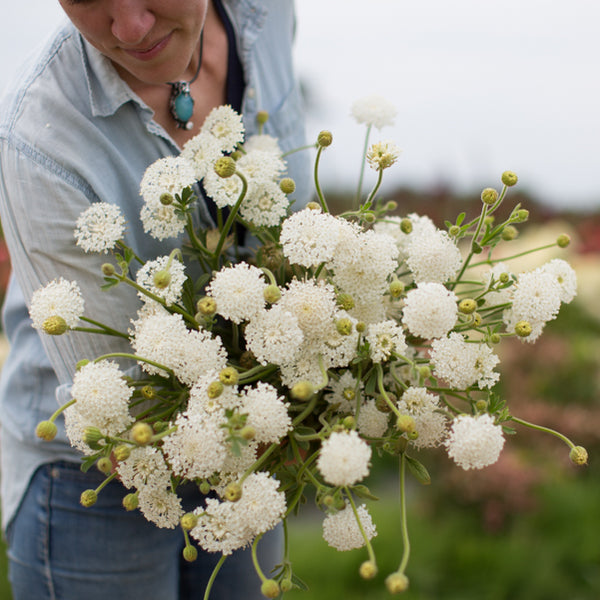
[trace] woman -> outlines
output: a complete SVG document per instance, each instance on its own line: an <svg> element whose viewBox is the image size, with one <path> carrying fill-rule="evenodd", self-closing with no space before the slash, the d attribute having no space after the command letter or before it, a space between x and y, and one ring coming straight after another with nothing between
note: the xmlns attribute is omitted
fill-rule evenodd
<svg viewBox="0 0 600 600"><path fill-rule="evenodd" d="M4 366L0 388L3 522L9 544L10 576L15 600L128 598L166 600L203 597L206 581L218 557L200 553L198 561L188 564L181 559L182 532L157 529L136 512L127 513L119 506L125 489L116 481L103 490L96 505L86 510L78 504L81 490L97 486L103 475L79 472L80 455L69 446L62 425L56 439L49 443L36 439L34 427L67 400L76 362L123 348L110 337L78 334L42 339L31 326L26 306L34 290L57 277L78 281L86 301L86 314L124 331L137 307L135 293L120 286L107 297L100 293L102 256L83 255L72 235L77 217L94 201L117 203L129 223L125 241L141 256L150 259L167 254L182 240L156 241L143 233L140 221L139 183L147 166L162 156L177 154L185 142L197 133L206 115L216 106L226 103L243 112L247 135L256 132L256 112L269 111L266 132L277 137L284 151L304 144L299 91L292 72L291 46L294 26L293 0L59 0L69 20L34 61L22 70L0 108L0 216L11 253L13 275L5 303L5 328L12 350ZM257 580L246 556L228 558L213 589L212 598L259 597ZM306 164L300 154L289 157L288 170L298 183L297 202L305 200ZM213 227L209 206L199 201L197 226ZM190 492L191 507L199 502L194 491ZM265 561L278 559L274 551Z"/></svg>

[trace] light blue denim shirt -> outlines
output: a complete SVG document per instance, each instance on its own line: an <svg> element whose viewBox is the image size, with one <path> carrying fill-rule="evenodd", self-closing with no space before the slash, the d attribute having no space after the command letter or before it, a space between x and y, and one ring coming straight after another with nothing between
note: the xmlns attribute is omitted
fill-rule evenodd
<svg viewBox="0 0 600 600"><path fill-rule="evenodd" d="M67 401L76 361L110 352L127 350L127 341L107 336L73 333L58 337L40 335L31 327L27 307L33 292L58 276L77 281L85 299L85 315L126 332L140 302L132 289L121 285L107 293L100 291L102 277L100 268L107 256L86 254L76 246L73 233L78 215L97 200L118 205L129 223L124 241L146 260L167 254L182 240L157 241L144 233L139 218L142 203L138 187L146 167L163 156L176 154L180 149L153 117L152 111L119 77L110 62L84 40L69 22L59 31L36 59L22 69L0 105L0 217L11 255L13 273L4 306L4 327L12 348L3 368L0 387L2 506L3 526L14 516L32 473L43 463L61 459L80 461L80 455L70 447L60 420L58 437L52 442L43 442L35 436L35 426ZM301 99L292 68L292 43L294 27L293 0L224 0L235 31L246 82L243 112L247 135L256 132L256 112L266 109L270 116L264 132L277 137L284 152L305 145ZM304 204L309 190L308 156L297 152L288 158L288 172L297 181L296 204ZM201 202L197 217L199 226L210 224L210 214Z"/></svg>

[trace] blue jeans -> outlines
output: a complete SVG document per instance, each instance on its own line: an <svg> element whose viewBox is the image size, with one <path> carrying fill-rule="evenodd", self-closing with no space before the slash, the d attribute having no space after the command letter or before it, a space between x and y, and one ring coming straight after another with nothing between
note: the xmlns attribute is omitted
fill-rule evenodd
<svg viewBox="0 0 600 600"><path fill-rule="evenodd" d="M97 471L82 473L78 464L62 462L42 466L35 474L19 510L6 532L9 549L9 576L15 600L202 600L207 582L220 555L199 551L198 559L192 563L185 562L181 555L184 544L180 528L173 530L160 529L148 522L139 511L126 512L120 504L127 490L117 481L111 482L100 492L97 503L91 508L83 508L78 501L84 489L97 487L104 477ZM261 599L259 579L254 570L249 549L229 556L218 574L210 596L210 600ZM263 538L259 544L261 568L267 573L281 558L280 532L276 530ZM182 494L185 510L190 510L201 503L202 495L191 485Z"/></svg>

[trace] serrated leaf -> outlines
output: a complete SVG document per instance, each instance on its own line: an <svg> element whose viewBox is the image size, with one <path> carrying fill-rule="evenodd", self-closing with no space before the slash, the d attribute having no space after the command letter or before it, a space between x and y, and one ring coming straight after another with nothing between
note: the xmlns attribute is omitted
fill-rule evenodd
<svg viewBox="0 0 600 600"><path fill-rule="evenodd" d="M417 460L405 454L404 458L408 467L410 471L413 475L421 484L425 485L429 485L431 482L431 478L428 471L424 465Z"/></svg>

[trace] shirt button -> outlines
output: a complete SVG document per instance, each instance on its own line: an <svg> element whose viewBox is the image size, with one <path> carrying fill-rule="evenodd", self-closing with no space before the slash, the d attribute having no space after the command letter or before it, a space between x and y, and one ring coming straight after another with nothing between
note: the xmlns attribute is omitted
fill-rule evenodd
<svg viewBox="0 0 600 600"><path fill-rule="evenodd" d="M247 89L247 97L250 98L254 98L256 94L255 88L251 87Z"/></svg>

